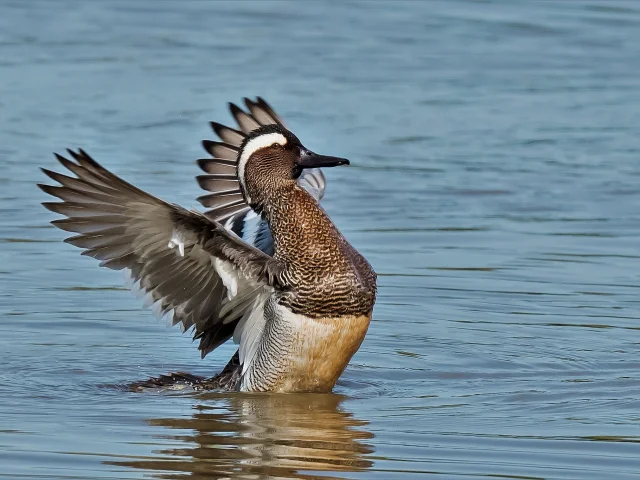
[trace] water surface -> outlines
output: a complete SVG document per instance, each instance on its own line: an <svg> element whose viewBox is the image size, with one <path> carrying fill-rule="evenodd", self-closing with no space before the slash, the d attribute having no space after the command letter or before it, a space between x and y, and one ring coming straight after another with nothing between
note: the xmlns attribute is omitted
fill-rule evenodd
<svg viewBox="0 0 640 480"><path fill-rule="evenodd" d="M638 247L640 227L640 5L616 0L556 2L433 2L317 3L162 1L98 2L0 1L0 436L0 479L162 478L339 478L376 479L417 478L640 479L640 254ZM213 137L206 122L230 120L224 104L253 94L266 97L306 145L315 150L350 158L353 167L329 170L325 207L342 231L379 271L379 297L369 334L332 395L252 395L181 392L132 394L112 386L176 370L209 375L221 368L235 349L226 344L202 362L189 336L159 324L124 287L121 274L103 269L61 241L66 235L48 224L55 216L38 205L47 198L34 184L47 180L37 167L56 168L52 152L80 146L124 178L170 201L196 208L195 159L205 156L198 142Z"/></svg>

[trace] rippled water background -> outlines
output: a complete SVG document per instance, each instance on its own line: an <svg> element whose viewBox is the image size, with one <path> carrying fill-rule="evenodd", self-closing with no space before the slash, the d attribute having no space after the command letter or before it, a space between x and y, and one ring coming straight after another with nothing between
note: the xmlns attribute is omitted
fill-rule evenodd
<svg viewBox="0 0 640 480"><path fill-rule="evenodd" d="M169 1L94 2L2 0L0 12L0 477L9 479L164 478L417 478L640 479L640 250L640 3L631 1L306 3ZM369 334L332 395L260 395L172 393L129 393L110 386L176 370L208 375L221 368L235 348L228 344L202 362L189 336L159 324L123 286L121 274L103 269L61 240L66 236L47 223L56 217L39 206L46 196L34 186L46 179L37 167L56 167L51 152L79 146L133 183L169 200L196 207L199 140L213 137L206 122L230 120L224 104L247 95L264 95L310 149L351 158L353 167L331 170L324 205L339 227L379 271L379 298Z"/></svg>

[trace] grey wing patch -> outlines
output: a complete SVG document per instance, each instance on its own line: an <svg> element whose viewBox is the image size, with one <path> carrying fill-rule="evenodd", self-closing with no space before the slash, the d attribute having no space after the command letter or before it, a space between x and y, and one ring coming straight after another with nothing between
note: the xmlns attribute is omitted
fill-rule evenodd
<svg viewBox="0 0 640 480"><path fill-rule="evenodd" d="M273 289L278 275L278 267L274 260L259 250L243 242L220 225L199 214L165 202L134 187L104 168L80 149L79 153L68 151L75 162L56 155L61 164L75 174L76 178L43 169L45 173L61 186L38 185L43 191L63 201L42 203L47 208L66 217L51 223L64 230L77 233L65 241L84 250L82 254L97 258L102 266L114 269L127 269L136 285L145 295L147 304L158 314L168 316L185 331L194 328L194 338L201 340L199 346L203 356L229 338L251 304L250 299Z"/></svg>
<svg viewBox="0 0 640 480"><path fill-rule="evenodd" d="M268 223L261 218L256 212L250 210L246 212L242 212L227 220L225 227L236 234L246 242L254 246L268 255L273 255L274 251L274 247L273 240Z"/></svg>
<svg viewBox="0 0 640 480"><path fill-rule="evenodd" d="M271 233L270 228L267 222L261 219L258 225L254 243L256 247L268 255L274 255L274 245L273 238Z"/></svg>
<svg viewBox="0 0 640 480"><path fill-rule="evenodd" d="M298 184L307 191L318 201L322 199L325 193L326 181L325 177L321 169L316 168L312 169L303 170L303 171L298 180Z"/></svg>

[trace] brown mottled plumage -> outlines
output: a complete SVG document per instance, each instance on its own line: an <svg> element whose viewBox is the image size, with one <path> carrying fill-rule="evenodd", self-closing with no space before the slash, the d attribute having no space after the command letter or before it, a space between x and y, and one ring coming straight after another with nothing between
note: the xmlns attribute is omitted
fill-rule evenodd
<svg viewBox="0 0 640 480"><path fill-rule="evenodd" d="M296 294L284 299L282 303L288 306L292 311L316 318L326 316L349 315L365 315L371 312L375 299L376 276L368 263L345 239L330 220L324 211L307 192L296 185L278 192L279 202L272 202L265 209L265 215L271 227L275 245L275 257L284 265L282 275L284 284L295 286Z"/></svg>
<svg viewBox="0 0 640 480"><path fill-rule="evenodd" d="M233 335L240 348L221 373L209 379L181 373L167 375L131 385L131 389L155 388L178 384L200 389L231 389L247 391L330 391L366 334L376 296L376 274L366 260L344 238L318 203L324 192L324 177L317 168L348 164L346 159L318 155L306 149L264 101L245 99L248 113L231 104L239 130L211 123L222 142L204 141L203 145L214 157L197 162L207 174L196 177L200 186L210 192L199 199L208 210L205 215L166 203L136 188L100 166L83 151L69 153L76 162L56 156L76 178L44 170L47 175L62 186L39 185L42 190L61 199L62 203L43 203L45 207L68 218L52 222L64 230L78 233L65 241L84 249L83 253L102 260L101 266L128 270L160 315L171 315L174 324L181 323L184 330L193 328L203 357ZM252 210L259 215L253 231L248 227Z"/></svg>

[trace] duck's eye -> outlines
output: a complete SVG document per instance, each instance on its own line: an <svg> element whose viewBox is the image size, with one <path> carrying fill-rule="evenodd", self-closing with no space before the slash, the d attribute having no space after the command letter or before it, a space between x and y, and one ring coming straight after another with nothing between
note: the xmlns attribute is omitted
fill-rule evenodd
<svg viewBox="0 0 640 480"><path fill-rule="evenodd" d="M282 145L276 142L272 144L271 147L274 148L282 147Z"/></svg>

